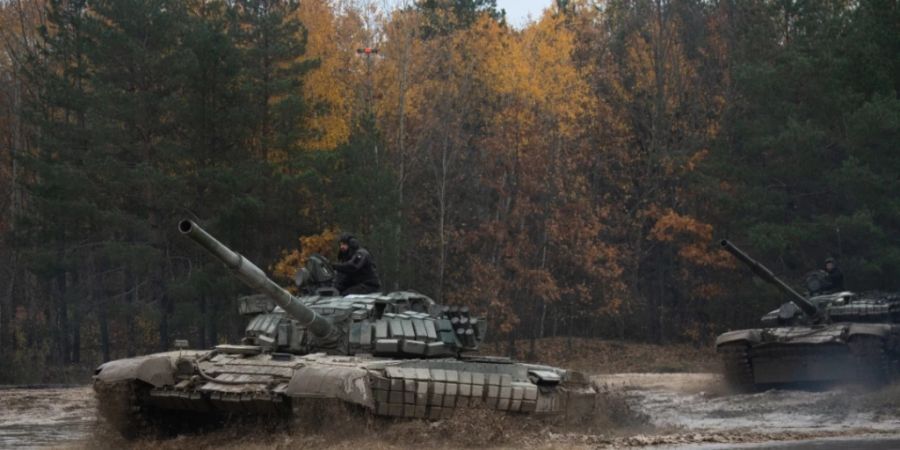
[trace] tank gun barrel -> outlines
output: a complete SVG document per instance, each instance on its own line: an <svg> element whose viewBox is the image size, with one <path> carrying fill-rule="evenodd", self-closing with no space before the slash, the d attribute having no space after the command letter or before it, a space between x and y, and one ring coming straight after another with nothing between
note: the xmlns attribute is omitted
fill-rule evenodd
<svg viewBox="0 0 900 450"><path fill-rule="evenodd" d="M766 267L752 258L727 240L721 240L722 247L750 268L758 277L771 284L790 297L792 302L796 305L810 318L819 316L819 309L800 294L776 276Z"/></svg>
<svg viewBox="0 0 900 450"><path fill-rule="evenodd" d="M235 275L251 288L266 295L295 319L301 322L310 332L319 337L325 337L331 335L334 331L333 325L327 320L303 304L287 291L266 276L261 269L238 253L231 250L209 234L193 221L183 219L179 224L179 229L181 233L189 237L205 248L233 271Z"/></svg>

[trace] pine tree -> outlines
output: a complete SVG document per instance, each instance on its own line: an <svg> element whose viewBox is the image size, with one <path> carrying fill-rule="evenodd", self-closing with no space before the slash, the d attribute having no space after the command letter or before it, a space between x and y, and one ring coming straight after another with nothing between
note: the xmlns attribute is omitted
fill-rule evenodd
<svg viewBox="0 0 900 450"><path fill-rule="evenodd" d="M20 219L19 245L25 250L24 259L41 284L41 293L52 300L45 310L48 323L35 324L52 337L52 361L63 364L77 358L78 350L72 348L73 333L78 334L77 322L74 331L71 321L74 300L82 295L78 290L79 260L92 250L87 245L95 237L93 224L97 213L96 197L97 187L89 175L90 163L86 155L93 144L87 121L88 102L86 85L88 66L84 39L85 27L83 1L60 1L50 2L46 27L42 28L38 52L31 54L25 69L27 80L34 89L35 95L28 98L26 121L37 130L35 141L38 151L22 154L23 169L28 173L26 188L30 203L26 213Z"/></svg>

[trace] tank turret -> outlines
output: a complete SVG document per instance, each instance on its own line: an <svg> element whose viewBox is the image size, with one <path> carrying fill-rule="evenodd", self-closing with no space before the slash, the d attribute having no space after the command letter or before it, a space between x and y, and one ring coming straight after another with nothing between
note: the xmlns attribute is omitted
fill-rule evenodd
<svg viewBox="0 0 900 450"><path fill-rule="evenodd" d="M723 248L749 267L758 277L771 284L790 297L791 302L795 305L809 317L814 320L820 320L822 315L820 309L812 303L805 297L792 288L776 276L767 268L763 265L749 256L727 240L722 240L721 244Z"/></svg>
<svg viewBox="0 0 900 450"><path fill-rule="evenodd" d="M236 276L257 292L274 302L281 310L266 311L251 320L247 327L244 343L259 346L267 350L302 354L320 351L335 354L355 354L360 353L414 357L442 357L477 349L486 332L486 324L481 318L471 316L467 307L441 306L422 294L411 292L339 296L331 289L319 287L308 291L311 295L295 296L267 277L261 269L217 240L191 220L183 220L179 225L180 232L197 242L229 267ZM300 281L307 280L328 265L322 256L315 255Z"/></svg>
<svg viewBox="0 0 900 450"><path fill-rule="evenodd" d="M265 295L272 300L288 314L317 337L336 339L339 332L330 321L319 315L269 278L265 274L261 269L238 253L231 250L213 237L195 223L189 220L182 220L179 225L180 232L189 237L205 248L233 271L235 275L251 288Z"/></svg>

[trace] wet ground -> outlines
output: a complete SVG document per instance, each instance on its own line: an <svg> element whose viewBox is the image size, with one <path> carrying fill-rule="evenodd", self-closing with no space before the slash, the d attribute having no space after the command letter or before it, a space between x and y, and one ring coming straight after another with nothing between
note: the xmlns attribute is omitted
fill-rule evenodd
<svg viewBox="0 0 900 450"><path fill-rule="evenodd" d="M542 432L529 437L525 444L531 447L562 448L615 448L644 447L679 450L707 450L723 448L782 449L812 449L819 450L853 448L866 449L900 448L900 417L861 400L880 396L850 387L818 392L775 390L752 394L733 394L727 392L715 374L616 374L595 376L594 381L619 397L646 422L643 426L600 434ZM0 448L87 448L102 447L104 438L96 436L95 402L89 386L72 388L0 389ZM421 443L409 445L401 441L365 443L384 448L422 447ZM206 447L203 436L172 444L177 446ZM276 447L293 448L291 438L285 436ZM523 444L514 440L499 446L515 447ZM315 447L329 446L328 439L321 438ZM354 441L344 441L339 446L352 446ZM138 445L152 448L156 445L151 442ZM295 442L300 448L311 442ZM434 428L426 424L422 429Z"/></svg>
<svg viewBox="0 0 900 450"><path fill-rule="evenodd" d="M96 421L94 397L89 387L80 386L72 388L0 388L0 448L26 449L52 447L83 439L93 430Z"/></svg>
<svg viewBox="0 0 900 450"><path fill-rule="evenodd" d="M815 391L774 389L752 394L729 393L718 375L703 373L685 374L613 374L594 377L595 381L615 392L623 392L629 406L645 415L657 434L635 437L665 449L697 449L742 448L765 449L849 449L900 448L900 417L886 413L866 399L878 397L879 393L867 391L855 386L837 387L827 390ZM886 388L885 395L894 392Z"/></svg>
<svg viewBox="0 0 900 450"><path fill-rule="evenodd" d="M757 432L822 432L837 433L861 430L882 431L900 431L900 418L879 413L856 400L861 395L872 395L853 387L841 387L815 392L799 390L771 390L750 394L735 394L727 392L716 374L617 374L594 377L595 381L614 390L624 391L629 404L649 417L652 424L660 428L672 428L713 431L743 430Z"/></svg>

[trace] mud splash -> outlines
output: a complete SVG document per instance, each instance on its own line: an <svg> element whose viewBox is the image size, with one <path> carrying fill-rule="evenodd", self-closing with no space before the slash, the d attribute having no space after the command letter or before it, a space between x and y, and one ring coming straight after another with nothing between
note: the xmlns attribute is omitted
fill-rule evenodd
<svg viewBox="0 0 900 450"><path fill-rule="evenodd" d="M724 448L781 449L887 448L900 443L900 385L869 393L848 387L819 392L774 390L752 394L729 394L717 375L701 373L641 374L598 375L592 379L605 390L602 420L584 429L566 429L510 416L486 416L476 413L450 420L435 422L374 421L362 418L329 421L323 429L263 427L227 428L219 431L160 440L141 440L130 443L104 433L97 425L95 399L89 386L69 389L0 389L0 448L99 448L170 449L356 448L396 449L443 448L646 448L706 450Z"/></svg>
<svg viewBox="0 0 900 450"><path fill-rule="evenodd" d="M618 374L594 377L595 382L623 391L630 406L649 417L651 424L661 429L762 432L818 432L839 433L865 430L880 432L900 430L900 417L880 414L859 398L870 395L854 387L839 387L826 391L779 390L775 389L753 394L729 394L717 374L696 374Z"/></svg>

